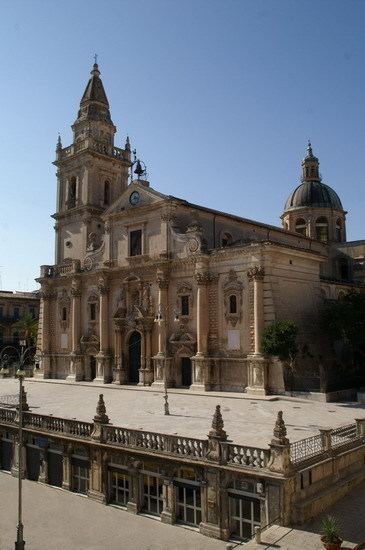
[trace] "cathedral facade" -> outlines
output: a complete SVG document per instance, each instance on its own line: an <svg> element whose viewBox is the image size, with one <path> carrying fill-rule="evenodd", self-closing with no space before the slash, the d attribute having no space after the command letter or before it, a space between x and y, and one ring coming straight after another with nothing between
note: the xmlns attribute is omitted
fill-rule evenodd
<svg viewBox="0 0 365 550"><path fill-rule="evenodd" d="M36 376L108 383L184 387L192 391L213 390L247 391L256 394L285 391L285 378L281 362L263 356L261 349L262 332L265 325L277 319L291 319L298 325L300 346L310 352L298 359L304 373L319 386L324 358L316 324L324 299L336 299L350 288L363 286L364 241L346 243L346 213L335 191L323 183L319 171L319 162L309 145L302 163L302 181L287 200L282 217L282 228L209 209L157 191L148 183L143 163L133 156L128 137L123 148L114 146L115 131L98 66L94 65L73 127L73 143L66 148L58 141L56 150L57 184L57 210L55 214L56 265L40 267L41 301Z"/></svg>

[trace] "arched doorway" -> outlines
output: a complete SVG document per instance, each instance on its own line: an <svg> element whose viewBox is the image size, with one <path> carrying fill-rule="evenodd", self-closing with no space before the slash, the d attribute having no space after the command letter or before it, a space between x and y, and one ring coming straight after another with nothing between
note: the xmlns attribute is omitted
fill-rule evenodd
<svg viewBox="0 0 365 550"><path fill-rule="evenodd" d="M183 387L189 387L192 383L192 366L190 357L181 357L181 378L182 382L181 382Z"/></svg>
<svg viewBox="0 0 365 550"><path fill-rule="evenodd" d="M129 339L129 383L138 383L139 381L140 358L141 354L141 336L139 332L135 331L131 335Z"/></svg>

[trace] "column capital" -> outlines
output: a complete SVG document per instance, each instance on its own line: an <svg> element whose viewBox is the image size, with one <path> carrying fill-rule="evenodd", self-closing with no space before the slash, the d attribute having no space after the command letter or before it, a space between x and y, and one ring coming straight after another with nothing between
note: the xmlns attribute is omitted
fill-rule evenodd
<svg viewBox="0 0 365 550"><path fill-rule="evenodd" d="M97 285L99 295L104 295L108 293L109 288L107 284L107 279L104 277L100 277Z"/></svg>
<svg viewBox="0 0 365 550"><path fill-rule="evenodd" d="M210 274L209 272L197 272L196 271L195 276L198 286L207 286L211 279Z"/></svg>
<svg viewBox="0 0 365 550"><path fill-rule="evenodd" d="M255 280L253 281L263 280L265 273L264 267L262 266L254 266L247 271L247 276L249 280L250 281Z"/></svg>

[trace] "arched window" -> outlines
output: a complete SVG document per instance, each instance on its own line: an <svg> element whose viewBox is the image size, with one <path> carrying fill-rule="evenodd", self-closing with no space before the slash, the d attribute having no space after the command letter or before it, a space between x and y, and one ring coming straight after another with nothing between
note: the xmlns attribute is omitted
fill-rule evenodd
<svg viewBox="0 0 365 550"><path fill-rule="evenodd" d="M335 232L336 241L341 242L342 238L342 223L341 219L337 219L336 221Z"/></svg>
<svg viewBox="0 0 365 550"><path fill-rule="evenodd" d="M301 234L305 236L306 234L306 221L302 218L298 218L296 221L295 230L296 232Z"/></svg>
<svg viewBox="0 0 365 550"><path fill-rule="evenodd" d="M226 232L222 235L221 244L221 246L224 247L229 246L232 242L233 241L232 236L230 233Z"/></svg>
<svg viewBox="0 0 365 550"><path fill-rule="evenodd" d="M104 184L104 205L106 205L106 206L110 204L110 183L109 181L105 181Z"/></svg>
<svg viewBox="0 0 365 550"><path fill-rule="evenodd" d="M75 207L76 203L76 177L72 177L69 182L68 189L68 207L71 208Z"/></svg>
<svg viewBox="0 0 365 550"><path fill-rule="evenodd" d="M67 309L68 308L64 307L62 309L62 321L67 321Z"/></svg>
<svg viewBox="0 0 365 550"><path fill-rule="evenodd" d="M327 218L323 217L321 217L316 220L316 239L322 242L328 242L328 223Z"/></svg>
<svg viewBox="0 0 365 550"><path fill-rule="evenodd" d="M233 294L229 296L229 313L232 314L236 314L237 312L237 296Z"/></svg>

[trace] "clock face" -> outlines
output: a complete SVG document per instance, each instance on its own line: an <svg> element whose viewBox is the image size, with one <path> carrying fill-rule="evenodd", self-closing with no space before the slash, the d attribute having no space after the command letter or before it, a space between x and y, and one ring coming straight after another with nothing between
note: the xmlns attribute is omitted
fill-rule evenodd
<svg viewBox="0 0 365 550"><path fill-rule="evenodd" d="M135 205L139 203L140 199L140 195L139 195L138 191L133 191L135 192L132 192L129 198L129 201L131 205Z"/></svg>

